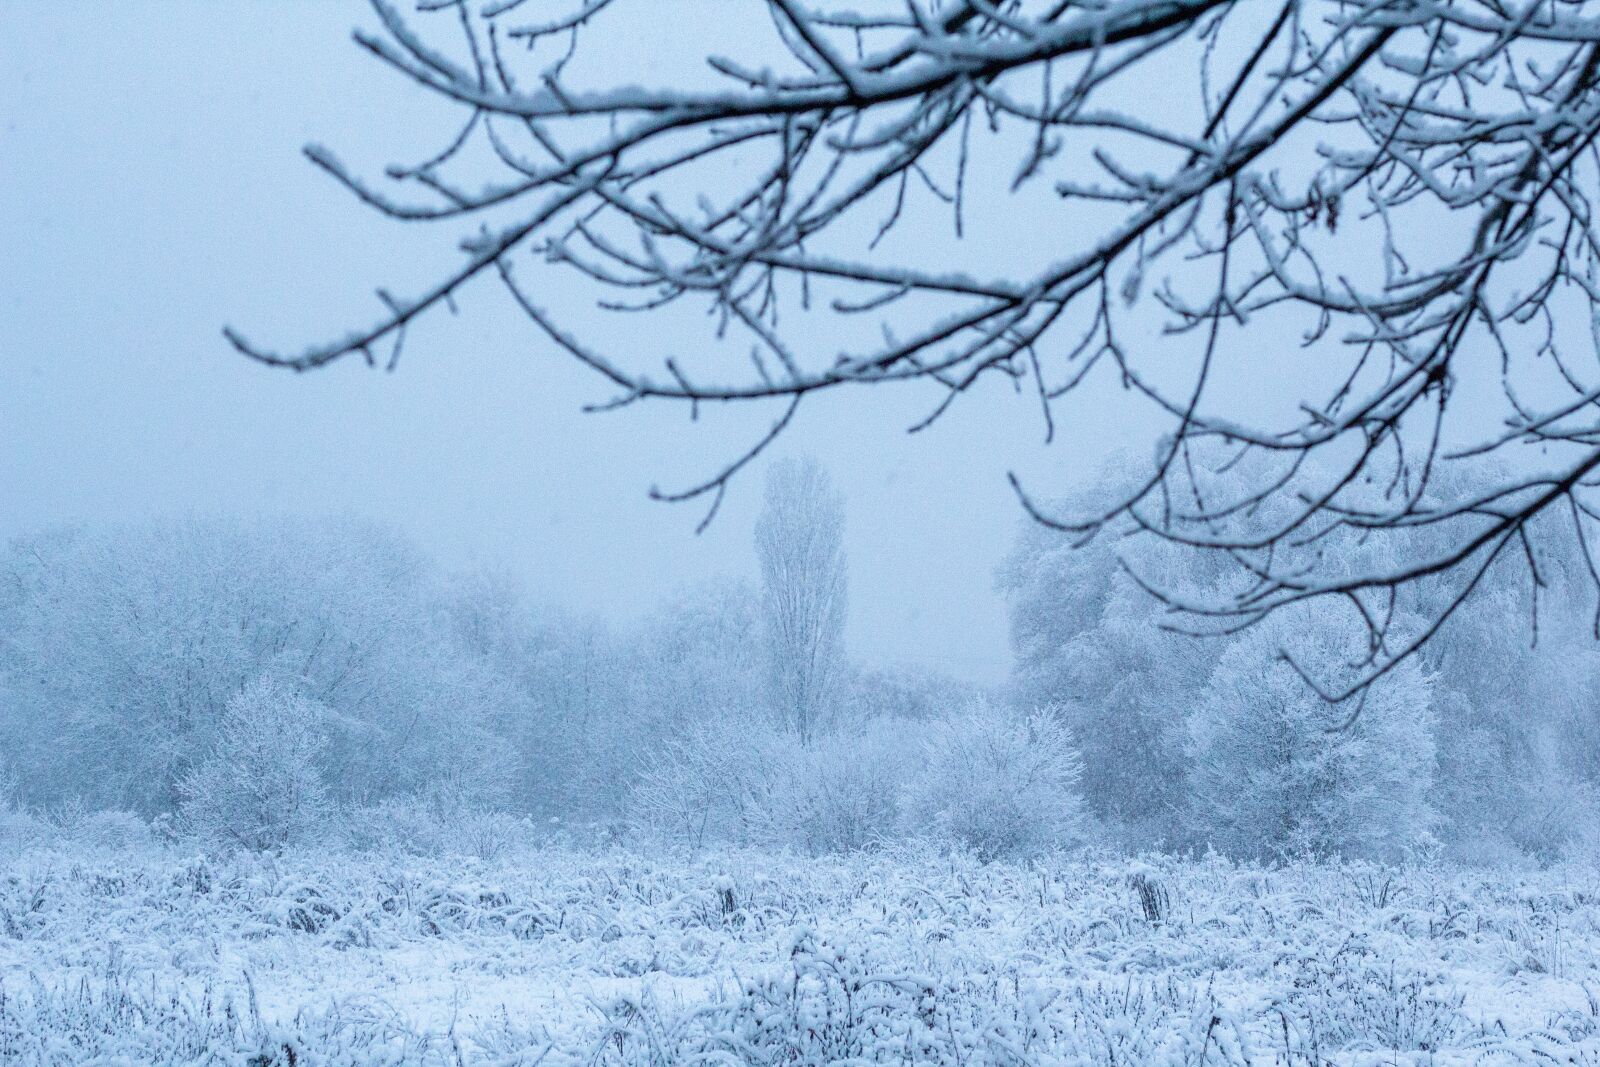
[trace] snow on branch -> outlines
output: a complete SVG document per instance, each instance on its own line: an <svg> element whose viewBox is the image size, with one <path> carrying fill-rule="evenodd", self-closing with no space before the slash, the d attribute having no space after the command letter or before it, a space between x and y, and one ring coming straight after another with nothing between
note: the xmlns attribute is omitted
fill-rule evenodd
<svg viewBox="0 0 1600 1067"><path fill-rule="evenodd" d="M798 0L769 0L770 36L732 56L705 45L702 80L650 87L613 73L610 51L648 31L669 7L636 0L572 0L565 12L508 1L399 6L372 0L382 31L355 34L362 48L460 114L431 159L359 176L323 147L307 155L369 207L397 220L463 224L464 257L413 299L381 295L378 319L339 338L286 355L226 333L251 358L303 371L399 342L408 326L479 276L496 276L542 337L591 367L618 391L602 408L649 401L775 404L770 431L708 479L665 499L722 493L730 478L782 432L801 397L837 387L932 382L942 394L926 425L991 374L1036 393L1046 427L1089 379L1108 375L1170 422L1170 433L1130 492L1085 517L1058 516L1022 494L1035 517L1083 536L1117 522L1200 552L1226 554L1250 583L1236 598L1199 605L1151 584L1177 613L1253 622L1311 599L1349 602L1371 637L1349 677L1317 683L1331 699L1350 697L1409 655L1460 602L1435 603L1422 634L1394 635L1381 600L1445 576L1464 599L1490 560L1520 556L1536 576L1538 516L1563 512L1591 577L1594 471L1600 455L1600 245L1591 202L1600 177L1600 22L1576 1L1112 0L911 0L850 12ZM581 308L535 306L521 272L567 271L599 291L599 311L661 316L710 310L711 336L700 346L676 329L643 331L637 342L663 350L605 354ZM1049 259L994 255L985 238L1016 214L1055 239ZM1404 545L1373 570L1351 571L1349 555L1375 539ZM1290 411L1238 383L1264 374L1296 397ZM1471 464L1498 472L1488 495L1450 473ZM1556 458L1563 474L1527 476L1529 449ZM929 220L948 220L961 243L941 252Z"/></svg>

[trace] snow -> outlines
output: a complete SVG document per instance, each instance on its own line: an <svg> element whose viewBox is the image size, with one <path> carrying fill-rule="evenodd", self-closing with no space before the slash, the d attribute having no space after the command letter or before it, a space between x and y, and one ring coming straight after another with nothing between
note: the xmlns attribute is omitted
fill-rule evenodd
<svg viewBox="0 0 1600 1067"><path fill-rule="evenodd" d="M1593 1062L1600 1052L1599 894L1587 869L1492 873L1347 866L1240 867L1220 860L1062 858L1023 865L987 864L920 851L825 859L733 852L679 859L555 848L527 849L493 860L322 852L211 857L147 845L130 851L36 848L0 860L0 1061L7 1064L162 1063L673 1063L677 1062L1158 1063L1446 1063ZM1135 881L1160 886L1165 913L1147 919Z"/></svg>

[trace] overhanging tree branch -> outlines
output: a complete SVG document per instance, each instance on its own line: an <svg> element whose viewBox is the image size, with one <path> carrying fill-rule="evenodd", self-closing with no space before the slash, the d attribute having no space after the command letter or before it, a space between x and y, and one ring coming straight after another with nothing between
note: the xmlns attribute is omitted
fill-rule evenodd
<svg viewBox="0 0 1600 1067"><path fill-rule="evenodd" d="M1228 559L1246 583L1238 596L1203 604L1152 585L1178 614L1245 625L1320 597L1350 604L1370 636L1348 677L1316 681L1330 699L1352 695L1419 646L1474 588L1487 547L1516 541L1537 582L1537 517L1559 506L1592 577L1593 472L1600 454L1600 244L1591 203L1600 174L1600 23L1577 0L1113 0L905 0L843 15L800 0L771 0L767 50L741 57L706 54L710 83L646 88L575 69L581 52L662 16L658 4L585 0L533 23L520 3L422 3L416 16L373 0L383 33L357 33L359 46L461 114L436 154L373 183L319 148L310 157L370 207L399 221L473 225L458 263L415 299L388 295L375 323L293 355L258 347L230 328L227 339L250 358L303 371L398 342L411 323L491 268L540 335L592 368L618 391L602 408L645 402L781 404L758 444L679 497L713 494L786 425L799 398L827 389L931 382L943 392L925 426L991 373L1031 384L1046 421L1103 368L1171 425L1154 463L1128 494L1080 517L1056 515L1023 493L1029 512L1083 538L1113 527ZM601 352L578 308L535 306L517 271L566 271L597 290L601 310L664 316L702 307L712 313L708 342L617 355ZM973 249L1008 211L1062 236L1045 262L1007 256L1000 278L930 264L914 220L948 216ZM1422 634L1391 634L1395 598L1416 594L1434 605ZM1376 539L1409 547L1359 575L1349 561ZM1557 456L1565 476L1531 477L1528 450ZM1159 320L1163 339L1129 345L1123 324ZM1235 386L1242 366L1271 379L1261 396ZM1289 375L1285 328L1298 326L1304 355ZM1263 398L1273 390L1294 394L1291 416ZM1007 153L1017 161L1007 180L990 172ZM1193 371L1175 387L1173 361Z"/></svg>

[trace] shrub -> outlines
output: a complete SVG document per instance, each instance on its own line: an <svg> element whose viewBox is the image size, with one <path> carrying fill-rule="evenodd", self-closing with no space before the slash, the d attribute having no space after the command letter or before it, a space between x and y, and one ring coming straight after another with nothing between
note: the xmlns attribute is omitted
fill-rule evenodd
<svg viewBox="0 0 1600 1067"><path fill-rule="evenodd" d="M905 723L881 720L865 727L825 735L803 745L796 736L786 736L766 749L768 761L759 792L751 797L747 822L754 843L793 847L813 855L859 851L879 845L895 836L900 824L900 798L914 763L903 740Z"/></svg>
<svg viewBox="0 0 1600 1067"><path fill-rule="evenodd" d="M984 862L1078 843L1085 827L1079 784L1082 762L1068 730L1048 708L1023 716L984 703L933 723L924 746L925 764L908 789L905 810L917 829L964 847Z"/></svg>
<svg viewBox="0 0 1600 1067"><path fill-rule="evenodd" d="M1436 1052L1459 1044L1473 1029L1462 1009L1465 995L1437 975L1413 970L1404 964L1376 959L1354 938L1328 958L1299 960L1294 966L1293 985L1284 1003L1302 1020L1297 1029L1308 1049L1356 1047L1398 1052Z"/></svg>
<svg viewBox="0 0 1600 1067"><path fill-rule="evenodd" d="M716 840L739 840L747 835L746 819L751 795L756 791L773 734L758 719L733 723L703 722L692 725L679 736L669 739L641 773L629 799L631 820L645 834L692 847Z"/></svg>
<svg viewBox="0 0 1600 1067"><path fill-rule="evenodd" d="M797 735L756 721L699 724L668 745L641 778L632 798L636 822L653 835L693 847L716 841L799 850L812 855L862 851L908 836L944 840L969 850L985 861L1077 843L1085 820L1077 787L1082 764L1066 727L1049 711L1021 717L982 703L932 724L888 718L803 741ZM929 736L921 747L907 740L914 732Z"/></svg>
<svg viewBox="0 0 1600 1067"><path fill-rule="evenodd" d="M15 787L0 767L0 852L15 852L37 841L43 829L37 820L26 811L17 800Z"/></svg>
<svg viewBox="0 0 1600 1067"><path fill-rule="evenodd" d="M327 807L318 763L323 744L325 709L269 678L263 678L237 693L229 702L208 757L179 781L180 823L185 831L206 842L237 845L251 850L271 850L313 839L322 833Z"/></svg>
<svg viewBox="0 0 1600 1067"><path fill-rule="evenodd" d="M121 809L91 810L81 801L74 800L64 803L47 814L48 827L60 842L91 850L134 850L153 846L157 839L152 826L136 813Z"/></svg>
<svg viewBox="0 0 1600 1067"><path fill-rule="evenodd" d="M899 825L899 800L913 762L900 738L905 724L890 720L819 736L806 743L796 734L753 719L736 723L700 723L670 744L642 777L633 797L635 821L654 835L693 847L716 840L801 850L813 855L863 850L893 837Z"/></svg>
<svg viewBox="0 0 1600 1067"><path fill-rule="evenodd" d="M460 791L442 785L421 793L388 798L376 804L350 809L342 819L345 843L359 851L388 851L427 856L468 856L487 861L499 858L520 842L529 841L534 834L528 820L488 807Z"/></svg>

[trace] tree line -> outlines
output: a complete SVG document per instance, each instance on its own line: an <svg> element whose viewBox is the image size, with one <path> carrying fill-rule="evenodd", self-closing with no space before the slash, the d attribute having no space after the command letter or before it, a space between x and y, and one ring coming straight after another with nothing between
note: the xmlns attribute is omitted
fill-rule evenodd
<svg viewBox="0 0 1600 1067"><path fill-rule="evenodd" d="M1552 859L1588 844L1600 758L1600 655L1582 629L1588 612L1577 558L1539 558L1540 586L1503 567L1426 649L1344 704L1322 700L1286 657L1336 670L1359 624L1318 602L1243 631L1223 627L1203 637L1162 628L1172 612L1146 585L1230 593L1231 561L1126 527L1078 543L1027 522L997 578L1010 606L1014 653L1011 682L991 691L918 670L872 668L845 655L844 501L815 462L773 464L754 541L759 587L726 578L685 590L635 625L613 628L579 614L534 607L502 573L444 571L394 532L353 520L213 519L49 531L13 540L0 558L0 794L31 810L122 810L191 838L253 849L348 837L469 838L507 818L596 839L648 838L693 847L722 841L827 853L924 838L992 857L1087 845L1129 850L1217 851L1248 858L1353 857L1393 860L1444 853L1458 860ZM1381 561L1388 547L1372 537L1340 546L1352 574ZM1427 605L1396 604L1388 629L1424 625Z"/></svg>

